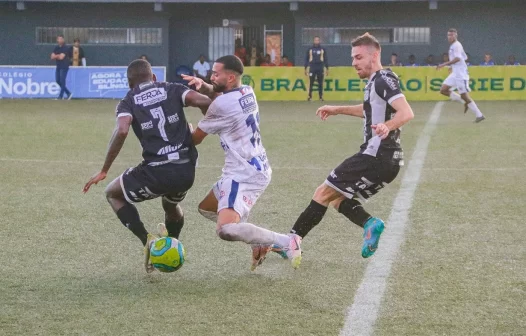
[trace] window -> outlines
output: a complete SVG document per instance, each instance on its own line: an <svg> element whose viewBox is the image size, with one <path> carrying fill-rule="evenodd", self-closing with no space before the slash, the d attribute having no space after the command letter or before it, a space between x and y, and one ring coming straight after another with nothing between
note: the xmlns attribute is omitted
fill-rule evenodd
<svg viewBox="0 0 526 336"><path fill-rule="evenodd" d="M302 45L308 45L312 44L314 36L320 36L322 44L331 45L350 45L351 41L358 36L368 32L377 38L381 44L430 44L430 28L426 27L393 27L381 28L377 27L361 28L341 27L343 28L303 28L302 33Z"/></svg>
<svg viewBox="0 0 526 336"><path fill-rule="evenodd" d="M209 27L209 51L208 56L210 60L215 60L221 57L226 55L230 55L234 53L235 45L235 29L228 27Z"/></svg>
<svg viewBox="0 0 526 336"><path fill-rule="evenodd" d="M80 28L76 27L36 27L36 40L37 44L55 44L57 35L63 35L67 44L72 44L75 38L79 38L83 45L162 45L162 28L106 28L84 27Z"/></svg>

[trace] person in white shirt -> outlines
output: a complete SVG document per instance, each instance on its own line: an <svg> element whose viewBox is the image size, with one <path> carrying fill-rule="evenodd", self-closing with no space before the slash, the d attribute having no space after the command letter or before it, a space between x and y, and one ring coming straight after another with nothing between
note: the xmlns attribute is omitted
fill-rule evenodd
<svg viewBox="0 0 526 336"><path fill-rule="evenodd" d="M218 58L213 65L210 85L197 77L183 75L183 79L189 81L189 86L194 85L199 92L212 98L213 102L193 133L194 145L199 145L208 134L217 134L225 154L225 162L220 179L199 205L198 211L206 218L217 223L216 232L221 239L231 241L242 241L252 246L252 271L261 264L273 244L282 247L293 267L298 268L301 261L301 237L295 234L280 234L254 225L247 222L251 209L270 182L272 171L263 145L259 127L259 108L255 94L251 87L241 85L241 79L244 69L242 62L237 56L229 55Z"/></svg>
<svg viewBox="0 0 526 336"><path fill-rule="evenodd" d="M194 63L193 67L194 75L207 82L209 81L211 68L210 69L210 65L206 60L206 59L204 55L200 55L199 60Z"/></svg>
<svg viewBox="0 0 526 336"><path fill-rule="evenodd" d="M485 118L474 101L473 101L469 95L470 90L469 85L469 75L466 61L468 57L464 50L462 45L458 40L457 30L452 28L448 30L448 40L450 44L449 55L449 61L442 63L437 66L437 70L447 66L451 66L451 72L447 78L445 79L441 88L440 93L448 97L453 101L464 102L465 106L464 114L469 108L476 116L475 123L482 122ZM455 86L458 91L458 94L450 89L454 88Z"/></svg>

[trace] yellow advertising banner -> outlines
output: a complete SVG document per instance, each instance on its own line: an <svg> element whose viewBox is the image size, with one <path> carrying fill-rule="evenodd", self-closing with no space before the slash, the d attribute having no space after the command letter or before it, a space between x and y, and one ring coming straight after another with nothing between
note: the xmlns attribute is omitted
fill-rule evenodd
<svg viewBox="0 0 526 336"><path fill-rule="evenodd" d="M305 76L303 67L246 67L242 80L244 85L251 85L255 90L258 100L265 101L277 100L282 101L295 101L306 100L309 87L309 78ZM486 67L474 66L469 68L471 95L475 100L526 100L526 66L496 66ZM447 99L438 92L443 81L448 75L448 69L437 70L433 67L393 67L392 70L399 76L401 87L408 100L433 101ZM367 81L359 79L353 67L331 67L329 75L324 80L324 99L334 101L363 100L363 89ZM317 86L315 83L313 90L313 100L318 99Z"/></svg>

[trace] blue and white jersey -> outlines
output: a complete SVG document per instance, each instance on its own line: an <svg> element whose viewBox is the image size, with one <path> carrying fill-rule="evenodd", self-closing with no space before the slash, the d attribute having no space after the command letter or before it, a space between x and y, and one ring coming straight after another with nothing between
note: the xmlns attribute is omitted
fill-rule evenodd
<svg viewBox="0 0 526 336"><path fill-rule="evenodd" d="M219 135L225 154L225 163L223 169L223 177L231 178L238 182L268 183L271 176L271 170L261 138L259 126L259 108L255 94L251 86L244 86L227 92L216 98L210 106L204 118L199 122L198 127L206 133Z"/></svg>

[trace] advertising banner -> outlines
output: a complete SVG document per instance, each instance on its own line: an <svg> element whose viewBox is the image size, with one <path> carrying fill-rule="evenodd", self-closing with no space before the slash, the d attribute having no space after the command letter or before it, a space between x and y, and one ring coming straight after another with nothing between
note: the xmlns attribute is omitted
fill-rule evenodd
<svg viewBox="0 0 526 336"><path fill-rule="evenodd" d="M309 78L305 76L303 67L246 67L242 80L244 84L253 86L259 101L272 100L286 101L291 100L307 100L309 85ZM498 66L486 67L474 66L469 68L471 95L475 100L526 100L526 66ZM399 76L402 89L408 100L419 100L426 101L447 99L439 93L443 80L448 76L448 69L437 70L433 67L393 67L392 70ZM359 79L353 67L332 67L329 74L324 81L324 99L330 101L363 100L363 89L367 81ZM317 85L315 84L313 90L313 100L318 99Z"/></svg>
<svg viewBox="0 0 526 336"><path fill-rule="evenodd" d="M61 89L55 81L55 66L0 66L0 98L57 98ZM126 73L127 67L70 67L67 77L66 86L72 93L74 98L108 98L119 99L124 97L129 89ZM152 67L154 73L159 81L164 81L166 77L166 67Z"/></svg>

